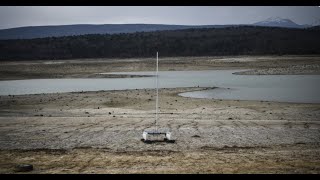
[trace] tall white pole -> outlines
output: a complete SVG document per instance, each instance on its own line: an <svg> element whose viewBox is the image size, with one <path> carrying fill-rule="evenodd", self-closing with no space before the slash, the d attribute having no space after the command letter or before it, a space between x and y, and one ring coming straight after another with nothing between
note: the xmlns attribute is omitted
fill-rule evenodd
<svg viewBox="0 0 320 180"><path fill-rule="evenodd" d="M158 131L157 123L158 117L158 53L157 51L157 55L156 70L156 94L157 92L156 101L156 119L155 123L156 127L156 131Z"/></svg>

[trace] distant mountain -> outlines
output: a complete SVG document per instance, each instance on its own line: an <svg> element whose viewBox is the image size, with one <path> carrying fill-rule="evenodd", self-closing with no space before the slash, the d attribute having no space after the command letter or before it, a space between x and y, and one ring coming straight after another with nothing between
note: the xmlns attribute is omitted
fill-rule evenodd
<svg viewBox="0 0 320 180"><path fill-rule="evenodd" d="M15 39L30 39L51 37L72 36L92 34L117 34L124 33L147 32L169 30L197 29L202 28L223 28L227 27L250 26L259 26L274 27L297 28L304 28L313 26L311 25L299 25L288 19L283 19L278 17L276 18L269 18L263 21L252 24L214 25L177 25L155 24L104 24L100 25L84 24L66 25L44 26L33 26L4 29L0 30L0 40Z"/></svg>
<svg viewBox="0 0 320 180"><path fill-rule="evenodd" d="M98 34L113 34L124 33L145 32L157 31L168 30L178 30L196 28L222 28L230 26L238 26L236 25L203 25L199 26L183 25L175 25L153 24L107 24L101 25L79 24L74 25L69 25L47 26L36 26L13 28L0 30L0 40L9 39L28 39L39 38L52 37L71 36L75 35Z"/></svg>
<svg viewBox="0 0 320 180"><path fill-rule="evenodd" d="M277 17L273 17L266 19L266 20L255 23L253 25L269 27L276 27L293 28L302 28L311 27L308 25L301 25L297 24L291 20L289 19L285 19Z"/></svg>

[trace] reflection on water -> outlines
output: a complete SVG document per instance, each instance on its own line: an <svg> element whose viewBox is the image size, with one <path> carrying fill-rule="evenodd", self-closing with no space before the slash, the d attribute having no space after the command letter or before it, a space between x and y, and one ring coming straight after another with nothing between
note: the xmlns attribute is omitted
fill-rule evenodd
<svg viewBox="0 0 320 180"><path fill-rule="evenodd" d="M190 87L198 86L203 87L221 87L216 89L204 91L181 93L182 96L201 98L229 99L250 100L256 100L294 102L320 103L320 75L233 75L232 73L239 70L214 70L210 71L163 71L159 72L159 88ZM142 78L123 78L101 79L42 79L26 80L4 81L0 81L0 95L36 94L41 93L71 92L80 91L116 90L130 89L155 88L155 78L151 77L144 77ZM127 74L154 75L154 72L123 72L111 74Z"/></svg>
<svg viewBox="0 0 320 180"><path fill-rule="evenodd" d="M218 88L211 90L209 90L190 92L178 94L185 97L202 98L217 99L240 100L252 100L271 101L284 102L307 103L320 103L320 97L318 89L298 88L252 88L241 87L237 88Z"/></svg>

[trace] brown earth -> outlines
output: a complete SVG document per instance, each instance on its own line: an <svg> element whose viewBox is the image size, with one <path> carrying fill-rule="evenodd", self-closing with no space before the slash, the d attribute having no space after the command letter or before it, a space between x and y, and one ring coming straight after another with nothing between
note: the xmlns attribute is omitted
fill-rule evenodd
<svg viewBox="0 0 320 180"><path fill-rule="evenodd" d="M184 92L207 89L208 88L187 88L160 89L160 104L159 127L170 129L176 142L172 144L166 143L144 144L141 140L143 130L153 127L155 102L153 89L135 90L43 94L37 95L0 96L0 155L0 173L16 173L13 168L18 164L25 163L34 165L34 169L31 173L320 173L320 167L320 104L305 104L283 103L260 101L240 101L209 99L197 99L182 97L177 94Z"/></svg>
<svg viewBox="0 0 320 180"><path fill-rule="evenodd" d="M61 60L44 61L40 60L36 61L0 61L0 80L34 79L43 78L103 78L114 77L114 75L102 75L97 73L114 72L149 71L155 71L155 58L132 58L130 59L95 59ZM236 56L234 57L172 57L160 58L159 70L164 71L210 70L221 69L253 69L257 71L241 73L239 74L320 74L320 56Z"/></svg>
<svg viewBox="0 0 320 180"><path fill-rule="evenodd" d="M7 96L0 96L0 173L16 173L14 167L18 164L34 164L34 170L27 173L320 173L320 104L284 103L261 101L247 101L208 99L196 99L179 96L179 93L206 89L215 87L190 87L186 88L160 89L160 103L159 126L163 129L167 128L171 130L175 143L164 143L144 144L141 140L143 130L153 127L155 118L155 93L153 89L65 93ZM56 61L9 61L0 63L0 80L40 78L97 78L132 77L127 75L104 75L98 74L105 72L154 71L155 59L136 59L97 59ZM181 70L240 69L253 69L246 74L319 74L320 57L316 56L242 56L238 57L186 57L160 58L160 70L176 71Z"/></svg>

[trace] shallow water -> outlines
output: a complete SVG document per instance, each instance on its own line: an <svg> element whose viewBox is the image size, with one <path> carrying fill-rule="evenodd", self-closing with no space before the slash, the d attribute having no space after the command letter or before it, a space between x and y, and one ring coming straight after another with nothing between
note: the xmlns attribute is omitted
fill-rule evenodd
<svg viewBox="0 0 320 180"><path fill-rule="evenodd" d="M159 72L159 88L190 87L198 86L203 87L220 87L212 90L182 93L180 95L188 97L203 98L228 99L249 100L279 101L284 102L316 103L320 103L320 75L233 75L232 73L240 70L213 70L209 71L163 71ZM94 79L38 79L26 80L0 81L0 95L15 95L28 94L51 93L64 92L87 91L112 90L155 88L155 77L143 77L141 78L116 78ZM112 74L127 74L154 75L154 72L123 72L119 73L109 73Z"/></svg>

